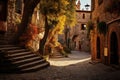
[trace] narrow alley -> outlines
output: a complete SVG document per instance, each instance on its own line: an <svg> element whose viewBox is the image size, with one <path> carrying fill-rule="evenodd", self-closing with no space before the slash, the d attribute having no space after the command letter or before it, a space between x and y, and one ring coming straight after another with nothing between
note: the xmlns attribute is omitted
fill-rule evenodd
<svg viewBox="0 0 120 80"><path fill-rule="evenodd" d="M68 58L55 58L49 59L50 64L51 66L47 68L34 72L25 73L15 74L16 73L10 74L0 74L0 80L120 80L120 75L119 77L120 70L109 66L107 66L101 63L91 63L90 54L90 53L76 51L72 51L72 53L71 55L70 53Z"/></svg>

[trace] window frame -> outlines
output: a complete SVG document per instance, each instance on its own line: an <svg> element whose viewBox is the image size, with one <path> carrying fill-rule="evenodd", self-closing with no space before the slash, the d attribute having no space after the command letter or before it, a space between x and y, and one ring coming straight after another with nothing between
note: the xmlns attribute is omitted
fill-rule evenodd
<svg viewBox="0 0 120 80"><path fill-rule="evenodd" d="M85 14L83 12L82 18L85 19Z"/></svg>

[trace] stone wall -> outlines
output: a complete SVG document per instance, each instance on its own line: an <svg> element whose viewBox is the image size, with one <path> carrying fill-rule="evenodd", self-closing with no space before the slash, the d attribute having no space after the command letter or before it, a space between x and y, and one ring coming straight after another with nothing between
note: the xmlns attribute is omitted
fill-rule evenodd
<svg viewBox="0 0 120 80"><path fill-rule="evenodd" d="M118 21L116 21L114 22L110 24L109 23L109 27L108 32L109 30L108 37L107 41L108 39L108 45L107 43L108 47L108 56L109 54L108 59L109 64L110 62L110 52L111 54L110 50L111 42L110 41L112 40L110 40L112 32L115 32L117 36L118 46L118 52L117 50L119 58L120 56L120 50L119 52L120 48L120 22ZM120 57L119 59L119 64L120 62ZM120 19L119 18L119 20L120 20Z"/></svg>
<svg viewBox="0 0 120 80"><path fill-rule="evenodd" d="M15 0L9 0L8 3L8 14L7 18L8 16L7 20L8 26L8 30L12 29L14 25L14 21L15 17L14 18L15 14Z"/></svg>
<svg viewBox="0 0 120 80"><path fill-rule="evenodd" d="M91 12L89 11L85 11L77 10L76 12L76 16L77 22L75 26L73 27L68 27L70 31L69 30L68 36L70 40L70 43L69 44L71 49L73 50L88 51L90 50L89 41L89 39L87 37L87 31L86 26L88 21L90 20L91 16ZM73 37L76 36L76 37L73 41ZM82 26L84 23L84 29Z"/></svg>
<svg viewBox="0 0 120 80"><path fill-rule="evenodd" d="M9 43L14 43L15 37L17 33L18 25L19 24L17 20L19 19L20 21L22 16L23 10L23 0L21 0L22 7L21 14L17 13L15 9L16 9L16 0L8 0L7 9L7 28L6 37L6 41Z"/></svg>
<svg viewBox="0 0 120 80"><path fill-rule="evenodd" d="M3 12L2 14L8 14L3 17L6 17L6 21L7 25L6 28L7 26L6 30L7 29L5 34L4 37L2 37L4 41L2 42L7 43L11 43L14 37L13 38L14 32L15 26L14 28L15 24L14 21L15 23L15 0L6 0L6 4L8 5L5 5L7 9L6 12L6 13Z"/></svg>
<svg viewBox="0 0 120 80"><path fill-rule="evenodd" d="M113 31L117 34L118 42L118 48L120 51L120 47L119 47L120 45L119 40L120 40L119 36L120 38L120 30L119 25L120 27L119 20L120 19L116 20L116 19L120 17L119 15L107 12L105 9L106 9L106 7L110 1L111 0L104 0L106 1L102 0L104 1L100 4L98 4L98 1L100 0L94 0L95 2L94 6L94 10L92 12L92 20L94 24L94 28L93 32L94 32L91 36L91 46L92 60L102 61L103 63L110 64L110 40L111 32L113 32ZM103 21L107 23L108 30L106 36L99 34L99 32L97 30L97 24L100 22ZM101 51L100 52L101 58L99 59L96 58L97 52L97 48L96 50L97 46L96 44L97 42L97 37L100 37L100 43L101 41L100 48ZM106 46L108 50L107 51L107 56L104 55L104 49ZM120 56L120 52L118 51L119 56ZM119 61L120 63L120 58Z"/></svg>

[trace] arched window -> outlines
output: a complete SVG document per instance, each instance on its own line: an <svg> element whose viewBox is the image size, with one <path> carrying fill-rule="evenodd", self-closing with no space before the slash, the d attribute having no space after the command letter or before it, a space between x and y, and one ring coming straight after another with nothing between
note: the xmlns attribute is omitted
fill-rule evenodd
<svg viewBox="0 0 120 80"><path fill-rule="evenodd" d="M81 24L81 30L86 30L86 25L85 24Z"/></svg>
<svg viewBox="0 0 120 80"><path fill-rule="evenodd" d="M85 14L83 14L83 19L85 19Z"/></svg>

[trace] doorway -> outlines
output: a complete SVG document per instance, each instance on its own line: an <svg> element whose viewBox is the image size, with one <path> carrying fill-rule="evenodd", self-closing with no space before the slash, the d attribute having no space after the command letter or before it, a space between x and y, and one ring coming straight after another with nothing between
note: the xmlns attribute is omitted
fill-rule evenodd
<svg viewBox="0 0 120 80"><path fill-rule="evenodd" d="M0 21L6 21L7 19L7 4L8 0L0 0Z"/></svg>
<svg viewBox="0 0 120 80"><path fill-rule="evenodd" d="M96 55L97 59L99 59L101 58L100 51L101 51L100 48L100 39L101 38L97 37L97 46L96 44L97 48L97 57Z"/></svg>
<svg viewBox="0 0 120 80"><path fill-rule="evenodd" d="M112 32L111 36L110 37L110 64L119 64L119 60L118 51L118 41L117 36L115 32Z"/></svg>

